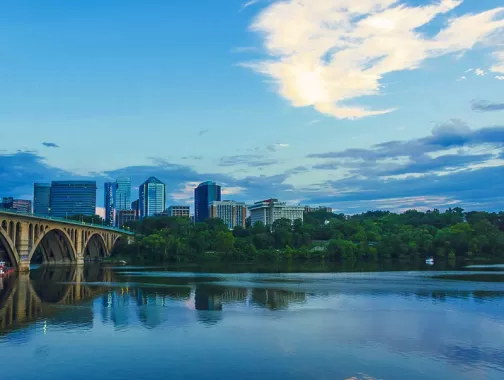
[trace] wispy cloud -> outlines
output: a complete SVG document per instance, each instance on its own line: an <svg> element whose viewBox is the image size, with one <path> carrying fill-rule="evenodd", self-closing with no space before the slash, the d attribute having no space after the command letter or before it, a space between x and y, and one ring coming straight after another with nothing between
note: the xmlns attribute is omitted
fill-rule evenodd
<svg viewBox="0 0 504 380"><path fill-rule="evenodd" d="M42 145L49 148L59 148L59 145L55 144L57 143L51 142L43 142Z"/></svg>
<svg viewBox="0 0 504 380"><path fill-rule="evenodd" d="M474 71L477 76L485 76L486 74L486 72L482 69L479 68Z"/></svg>
<svg viewBox="0 0 504 380"><path fill-rule="evenodd" d="M201 130L200 130L198 134L200 135L198 136L201 136L208 133L209 131L209 129L203 129Z"/></svg>
<svg viewBox="0 0 504 380"><path fill-rule="evenodd" d="M482 112L503 111L504 109L504 103L493 103L486 101L481 100L472 103L472 110Z"/></svg>
<svg viewBox="0 0 504 380"><path fill-rule="evenodd" d="M231 52L234 53L246 53L257 52L260 50L256 47L252 46L243 46L239 47L235 47L231 49Z"/></svg>
<svg viewBox="0 0 504 380"><path fill-rule="evenodd" d="M466 76L462 76L456 81L463 81L467 80L467 77Z"/></svg>
<svg viewBox="0 0 504 380"><path fill-rule="evenodd" d="M484 12L451 17L437 34L432 36L421 33L420 29L439 17L444 17L462 4L464 0L441 0L425 6L413 6L403 1L393 0L340 0L336 3L329 0L307 1L288 0L276 2L263 10L250 28L264 36L265 49L270 55L269 59L256 62L248 62L241 64L274 80L278 93L297 107L312 106L321 113L340 118L359 118L391 112L395 107L374 110L359 106L348 106L348 102L363 96L379 95L382 87L381 80L387 74L399 71L419 69L426 60L452 53L459 53L472 49L479 41L491 46L496 43L490 37L504 26L504 20L499 16L504 8L495 8Z"/></svg>
<svg viewBox="0 0 504 380"><path fill-rule="evenodd" d="M284 149L289 147L289 144L285 143L275 143L277 144L268 145L265 149L271 152L275 152L279 150Z"/></svg>
<svg viewBox="0 0 504 380"><path fill-rule="evenodd" d="M240 12L241 12L247 8L256 4L260 1L262 0L249 0L248 2L244 3L240 10Z"/></svg>
<svg viewBox="0 0 504 380"><path fill-rule="evenodd" d="M313 119L315 120L312 120L306 123L305 125L308 126L316 124L320 122L322 120L318 119Z"/></svg>
<svg viewBox="0 0 504 380"><path fill-rule="evenodd" d="M238 166L243 165L251 167L261 167L270 166L278 163L277 160L265 157L262 155L247 154L243 155L238 155L222 157L219 162L219 166Z"/></svg>
<svg viewBox="0 0 504 380"><path fill-rule="evenodd" d="M495 79L499 80L504 81L504 76L496 76Z"/></svg>

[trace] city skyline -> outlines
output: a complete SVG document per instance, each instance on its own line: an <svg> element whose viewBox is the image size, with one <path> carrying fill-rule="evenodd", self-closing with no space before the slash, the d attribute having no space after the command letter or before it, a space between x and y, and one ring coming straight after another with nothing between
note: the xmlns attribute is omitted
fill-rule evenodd
<svg viewBox="0 0 504 380"><path fill-rule="evenodd" d="M166 184L166 204L191 205L195 185L210 179L223 186L222 198L251 204L260 199L277 198L290 204L326 205L336 212L355 213L377 209L396 211L456 207L494 211L504 209L504 124L504 89L503 8L501 0L377 0L360 4L346 0L336 10L331 0L307 2L264 0L213 5L205 1L197 9L185 2L155 2L147 5L132 1L78 5L60 0L38 1L0 4L4 59L0 64L0 93L2 136L0 143L0 195L33 200L33 183L47 183L53 180L96 180L98 207L104 207L104 183L130 176L134 195L144 179L154 176ZM348 29L329 28L333 20L343 20ZM25 38L28 29L33 38ZM293 38L284 38L283 30Z"/></svg>

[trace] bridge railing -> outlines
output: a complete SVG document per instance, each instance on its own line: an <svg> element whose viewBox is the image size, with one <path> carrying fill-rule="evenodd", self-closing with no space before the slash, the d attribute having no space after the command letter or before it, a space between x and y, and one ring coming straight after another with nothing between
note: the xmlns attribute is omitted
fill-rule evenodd
<svg viewBox="0 0 504 380"><path fill-rule="evenodd" d="M64 218L49 216L45 216L32 213L28 213L16 210L0 208L0 213L5 214L9 214L19 216L25 216L44 220L62 222L62 223L89 227L102 229L121 233L130 235L134 234L130 231L115 227L109 226L102 224L87 223L82 221L73 220L73 219Z"/></svg>

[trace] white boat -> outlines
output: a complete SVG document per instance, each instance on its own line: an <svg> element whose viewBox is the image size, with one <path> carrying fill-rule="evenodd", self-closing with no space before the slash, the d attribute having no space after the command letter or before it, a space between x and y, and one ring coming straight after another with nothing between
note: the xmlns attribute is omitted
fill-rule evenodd
<svg viewBox="0 0 504 380"><path fill-rule="evenodd" d="M432 257L428 257L430 258L427 258L425 262L426 262L427 265L434 265L434 258Z"/></svg>

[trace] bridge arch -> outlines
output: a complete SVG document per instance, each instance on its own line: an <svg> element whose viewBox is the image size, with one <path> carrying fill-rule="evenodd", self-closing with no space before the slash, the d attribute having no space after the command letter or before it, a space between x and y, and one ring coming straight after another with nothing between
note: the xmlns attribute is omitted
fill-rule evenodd
<svg viewBox="0 0 504 380"><path fill-rule="evenodd" d="M86 240L83 252L84 258L95 259L101 259L109 255L106 243L101 233L88 231L86 233Z"/></svg>
<svg viewBox="0 0 504 380"><path fill-rule="evenodd" d="M3 255L1 255L4 251L5 259L9 261L10 266L18 267L19 262L19 258L17 254L17 250L15 249L12 241L8 235L6 230L3 227L3 222L2 224L2 228L0 228L0 259L1 259Z"/></svg>
<svg viewBox="0 0 504 380"><path fill-rule="evenodd" d="M41 228L41 232L36 241L32 245L28 258L30 262L38 248L41 250L43 261L45 263L67 263L76 261L76 250L72 241L65 229L55 228L49 228L49 225Z"/></svg>

